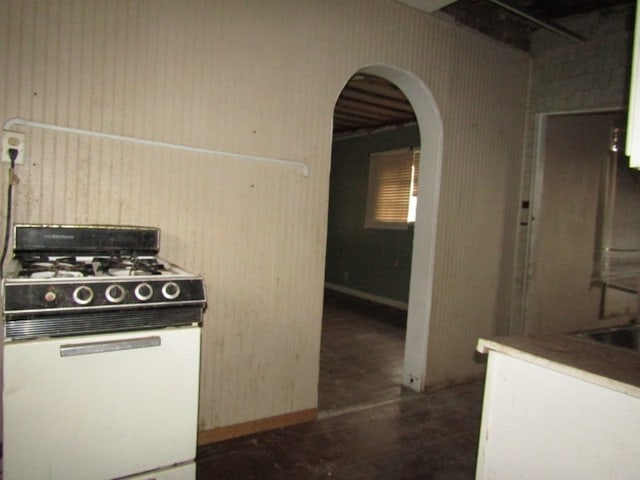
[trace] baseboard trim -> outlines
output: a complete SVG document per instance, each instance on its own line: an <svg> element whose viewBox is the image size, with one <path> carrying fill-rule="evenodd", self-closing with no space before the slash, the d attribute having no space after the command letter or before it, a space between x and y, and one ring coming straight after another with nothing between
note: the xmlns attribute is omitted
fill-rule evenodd
<svg viewBox="0 0 640 480"><path fill-rule="evenodd" d="M275 416L212 429L199 432L197 440L198 445L203 445L239 437L265 431L308 422L315 421L318 417L318 408L303 410Z"/></svg>
<svg viewBox="0 0 640 480"><path fill-rule="evenodd" d="M408 304L400 301L358 290L327 282L325 284L325 288L366 300L388 306L403 310L408 310Z"/></svg>

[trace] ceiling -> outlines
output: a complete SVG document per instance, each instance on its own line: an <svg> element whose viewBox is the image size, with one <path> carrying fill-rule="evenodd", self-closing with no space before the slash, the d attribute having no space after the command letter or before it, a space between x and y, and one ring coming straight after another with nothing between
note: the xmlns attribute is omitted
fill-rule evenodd
<svg viewBox="0 0 640 480"><path fill-rule="evenodd" d="M545 29L566 37L571 41L583 41L580 36L562 27L559 23L566 17L597 12L605 16L614 8L635 4L635 0L457 0L399 0L430 12L436 8L457 23L467 26L522 50L529 51L532 33L540 29ZM402 93L392 84L381 78L358 73L351 78L342 91L337 101L334 112L334 135L341 136L383 128L390 128L410 124L416 121L412 108Z"/></svg>
<svg viewBox="0 0 640 480"><path fill-rule="evenodd" d="M360 131L369 131L380 128L388 128L402 126L415 122L416 118L413 109L402 92L393 84L379 77L357 73L351 78L342 91L335 105L333 121L334 135L340 135L349 134Z"/></svg>
<svg viewBox="0 0 640 480"><path fill-rule="evenodd" d="M522 50L529 51L532 32L541 29L545 29L566 37L575 41L585 41L581 36L561 26L562 19L597 12L605 16L615 8L635 4L635 0L459 0L443 7L439 11L453 18L455 22L479 31Z"/></svg>

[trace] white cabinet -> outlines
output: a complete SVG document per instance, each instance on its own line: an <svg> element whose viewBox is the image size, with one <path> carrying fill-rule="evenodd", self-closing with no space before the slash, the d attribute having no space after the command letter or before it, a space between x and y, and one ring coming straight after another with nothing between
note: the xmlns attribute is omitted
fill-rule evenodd
<svg viewBox="0 0 640 480"><path fill-rule="evenodd" d="M543 479L547 480L562 479L598 480L605 479L640 479L640 456L637 449L640 444L640 354L569 337L517 337L494 341L480 340L478 351L489 353L476 476L477 480Z"/></svg>
<svg viewBox="0 0 640 480"><path fill-rule="evenodd" d="M627 128L626 153L630 158L630 167L635 168L640 168L640 8L636 8L636 16L633 55L631 79L630 80L630 93L628 117Z"/></svg>

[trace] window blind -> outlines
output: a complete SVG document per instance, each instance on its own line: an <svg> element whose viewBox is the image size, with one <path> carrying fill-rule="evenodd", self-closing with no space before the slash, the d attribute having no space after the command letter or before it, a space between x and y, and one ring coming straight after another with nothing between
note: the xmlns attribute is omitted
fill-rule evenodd
<svg viewBox="0 0 640 480"><path fill-rule="evenodd" d="M419 168L418 161L419 155L418 150L408 149L375 153L370 156L369 171L369 183L365 223L365 227L372 228L407 228L408 214L410 210L411 196L417 194L418 172Z"/></svg>

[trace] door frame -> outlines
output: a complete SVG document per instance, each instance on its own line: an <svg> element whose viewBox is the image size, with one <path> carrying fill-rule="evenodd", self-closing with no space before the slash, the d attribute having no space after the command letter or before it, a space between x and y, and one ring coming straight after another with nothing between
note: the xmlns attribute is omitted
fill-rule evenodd
<svg viewBox="0 0 640 480"><path fill-rule="evenodd" d="M383 64L372 64L360 68L357 72L381 77L396 85L408 99L416 115L420 136L421 159L419 184L418 189L419 193L415 220L412 257L403 371L403 385L417 391L423 391L426 384L429 336L434 286L435 256L438 212L440 193L442 162L443 126L439 109L431 91L419 77L411 72L394 66Z"/></svg>
<svg viewBox="0 0 640 480"><path fill-rule="evenodd" d="M627 109L621 107L610 107L612 108L584 109L536 113L534 119L534 138L531 172L532 172L530 202L531 206L529 213L528 223L529 227L526 239L524 258L524 271L521 296L522 306L518 316L513 318L510 330L512 334L522 334L533 333L529 313L531 312L534 292L531 287L533 277L535 273L534 268L538 235L538 224L537 220L540 216L542 196L544 192L545 153L546 143L548 118L558 116L601 114L623 112Z"/></svg>

